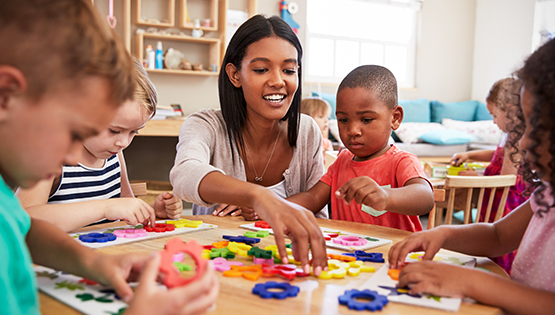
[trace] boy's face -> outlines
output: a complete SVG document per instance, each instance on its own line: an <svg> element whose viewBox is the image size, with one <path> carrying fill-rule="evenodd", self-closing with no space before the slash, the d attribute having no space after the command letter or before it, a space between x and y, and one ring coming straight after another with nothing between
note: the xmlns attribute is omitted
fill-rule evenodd
<svg viewBox="0 0 555 315"><path fill-rule="evenodd" d="M392 109L378 98L374 91L370 91L364 88L356 87L358 88L344 88L337 95L337 106L336 113L340 137L345 146L355 155L355 161L361 161L368 160L379 156L385 153L389 148L388 142L392 129L394 130L398 128L403 116L402 108L399 105Z"/></svg>
<svg viewBox="0 0 555 315"><path fill-rule="evenodd" d="M82 151L82 142L85 138L98 134L112 119L117 107L108 101L108 84L104 79L96 77L82 79L80 88L60 88L45 95L39 100L30 100L23 96L13 96L8 99L6 109L2 109L2 114L0 124L0 171L6 182L12 186L31 187L39 181L55 176L61 173L62 164L76 164Z"/></svg>
<svg viewBox="0 0 555 315"><path fill-rule="evenodd" d="M106 159L120 152L124 149L129 146L135 135L144 127L150 116L146 109L136 101L127 101L118 109L113 120L98 136L92 137L84 141L84 147L93 159ZM87 156L85 156L83 161L78 161L87 163Z"/></svg>

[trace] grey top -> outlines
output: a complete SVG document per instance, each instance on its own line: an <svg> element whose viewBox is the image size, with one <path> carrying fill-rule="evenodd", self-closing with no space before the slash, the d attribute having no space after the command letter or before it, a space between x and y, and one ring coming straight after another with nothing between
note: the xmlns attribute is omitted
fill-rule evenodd
<svg viewBox="0 0 555 315"><path fill-rule="evenodd" d="M181 127L175 163L170 172L170 178L174 194L184 200L194 203L194 214L211 214L216 205L205 202L200 196L198 190L201 181L208 173L216 171L246 182L246 174L239 151L234 143L233 159L229 140L221 110L205 109L192 114L186 119ZM283 174L287 196L306 191L315 185L324 173L324 164L322 150L322 135L315 121L308 116L303 114L300 120L299 134L289 167ZM328 218L327 209L325 208L315 215L321 218Z"/></svg>

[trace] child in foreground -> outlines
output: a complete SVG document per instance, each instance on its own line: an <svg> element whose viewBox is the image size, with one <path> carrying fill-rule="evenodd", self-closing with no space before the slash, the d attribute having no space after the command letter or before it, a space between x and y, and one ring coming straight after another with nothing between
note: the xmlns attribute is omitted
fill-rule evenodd
<svg viewBox="0 0 555 315"><path fill-rule="evenodd" d="M422 226L418 216L429 212L433 205L433 192L417 157L410 153L402 151L388 142L391 131L398 128L403 118L403 110L397 103L397 83L392 73L384 67L373 65L357 67L345 77L338 88L336 113L341 140L348 150L342 151L335 162L330 166L327 172L313 188L306 192L295 195L288 199L313 211L324 207L331 199L332 219L367 223L411 231L422 231Z"/></svg>
<svg viewBox="0 0 555 315"><path fill-rule="evenodd" d="M529 199L532 185L523 178L523 169L522 165L523 153L518 144L524 132L525 124L520 101L520 93L522 82L514 78L504 78L494 83L486 99L487 107L493 118L494 123L506 134L495 150L479 150L453 154L451 161L452 165L458 166L469 160L484 162L491 162L485 169L484 176L505 175L517 175L516 184L510 188L503 214L505 216ZM499 257L490 258L497 263L509 274L516 252L512 252ZM502 198L502 190L497 190L493 201L489 223L493 222L499 203ZM488 204L484 202L481 206L479 214L480 222L485 222L485 216ZM473 176L478 174L472 170L460 171L458 175ZM491 190L487 189L482 200L488 200Z"/></svg>
<svg viewBox="0 0 555 315"><path fill-rule="evenodd" d="M203 312L213 304L218 294L218 281L211 267L199 280L186 286L166 290L155 284L159 274L160 254L153 254L151 258L144 254L105 255L81 245L64 232L47 222L29 217L12 192L15 187L30 188L41 180L53 177L60 173L62 164L75 164L81 159L82 141L101 132L112 120L120 104L132 98L135 89L132 61L125 49L89 0L22 0L18 1L0 1L0 45L11 49L0 49L0 217L0 257L0 304L4 314L39 314L39 300L32 262L112 286L123 300L129 303L126 314L189 314ZM136 281L139 276L140 282L134 293L126 281Z"/></svg>
<svg viewBox="0 0 555 315"><path fill-rule="evenodd" d="M152 205L134 197L128 178L122 150L129 146L137 133L155 113L157 101L157 93L142 65L135 59L134 70L137 83L133 100L126 101L118 110L114 119L107 128L98 135L84 140L79 165L64 165L61 175L42 181L30 189L19 189L16 194L22 205L31 217L47 221L67 232L104 219L113 220L123 220L132 225L149 221L154 224L156 217L176 219L180 217L182 212L182 201L168 192L160 194Z"/></svg>
<svg viewBox="0 0 555 315"><path fill-rule="evenodd" d="M555 170L552 165L555 144L550 136L555 133L555 59L555 40L551 39L530 56L517 74L524 84L521 94L521 100L526 126L520 145L526 151L525 162L530 164L541 180L541 184L527 201L504 218L494 223L480 223L461 226L441 226L431 230L414 234L392 247L389 253L389 260L391 268L403 267L405 258L409 252L422 250L426 252L422 262L411 263L403 268L399 277L399 287L409 286L411 294L424 292L441 296L450 296L469 297L479 302L502 308L506 312L512 314L552 314L555 309L555 269L552 264L555 259L555 217L554 200ZM499 256L518 249L512 268L511 279L478 270L438 263L430 261L440 248L452 250L475 256Z"/></svg>

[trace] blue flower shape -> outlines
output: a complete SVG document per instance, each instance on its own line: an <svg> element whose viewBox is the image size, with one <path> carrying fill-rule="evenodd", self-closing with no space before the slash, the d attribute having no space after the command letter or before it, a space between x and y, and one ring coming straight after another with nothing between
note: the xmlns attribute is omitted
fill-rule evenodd
<svg viewBox="0 0 555 315"><path fill-rule="evenodd" d="M384 263L385 261L382 253L368 253L361 250L357 250L353 253L344 253L343 255L349 256L356 257L357 260L364 261L379 263Z"/></svg>
<svg viewBox="0 0 555 315"><path fill-rule="evenodd" d="M288 297L293 297L297 296L300 290L298 286L293 286L286 282L281 283L270 281L263 284L262 283L256 284L251 293L258 295L262 298L269 299L267 298L284 299ZM272 291L268 291L268 289L280 289L284 291L276 292Z"/></svg>
<svg viewBox="0 0 555 315"><path fill-rule="evenodd" d="M80 235L79 238L82 242L91 243L97 242L102 243L116 240L117 237L112 233L90 233L88 234Z"/></svg>
<svg viewBox="0 0 555 315"><path fill-rule="evenodd" d="M389 302L386 296L380 295L375 291L367 290L360 291L355 289L345 291L345 294L338 297L340 305L347 305L350 309L354 309L358 311L365 310L373 311L380 310ZM354 299L357 298L362 298L369 299L369 302L360 302Z"/></svg>
<svg viewBox="0 0 555 315"><path fill-rule="evenodd" d="M246 237L241 235L237 236L223 235L222 237L232 242L244 243L247 244L251 245L260 242L260 238L252 238Z"/></svg>

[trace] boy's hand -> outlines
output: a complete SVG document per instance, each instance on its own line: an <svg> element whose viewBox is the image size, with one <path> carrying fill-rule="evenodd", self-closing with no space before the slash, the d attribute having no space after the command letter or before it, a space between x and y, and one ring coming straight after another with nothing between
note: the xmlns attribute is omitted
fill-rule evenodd
<svg viewBox="0 0 555 315"><path fill-rule="evenodd" d="M182 201L169 192L165 192L159 195L158 195L152 207L153 207L157 216L161 218L179 219L182 215L183 207Z"/></svg>
<svg viewBox="0 0 555 315"><path fill-rule="evenodd" d="M215 216L225 216L229 214L232 216L238 216L242 214L242 208L237 206L225 204L221 204L213 211L212 215Z"/></svg>
<svg viewBox="0 0 555 315"><path fill-rule="evenodd" d="M109 220L122 220L131 225L135 225L141 223L146 224L150 220L151 225L154 226L156 219L155 211L152 207L142 200L137 198L114 198L109 200L110 206L105 210L104 217Z"/></svg>
<svg viewBox="0 0 555 315"><path fill-rule="evenodd" d="M419 251L424 251L425 253L422 260L431 260L443 245L446 237L441 227L437 227L437 228L412 234L402 241L395 244L391 247L388 255L388 259L390 266L390 268L397 269L401 268L405 266L405 258L409 253Z"/></svg>
<svg viewBox="0 0 555 315"><path fill-rule="evenodd" d="M210 262L203 276L197 280L184 286L166 289L156 284L156 280L159 273L160 258L160 254L158 252L148 260L141 274L140 282L127 310L125 314L199 314L203 313L214 304L219 292L219 284L213 268Z"/></svg>
<svg viewBox="0 0 555 315"><path fill-rule="evenodd" d="M347 205L351 203L353 199L359 204L369 206L377 210L386 210L389 198L389 195L386 190L382 189L374 180L367 176L360 176L352 179L348 181L340 188L335 193L337 199L344 199Z"/></svg>
<svg viewBox="0 0 555 315"><path fill-rule="evenodd" d="M408 286L411 294L427 293L438 296L457 297L461 298L467 296L468 284L477 279L482 272L459 266L430 261L423 261L409 264L402 269L400 273L398 286L402 288Z"/></svg>

